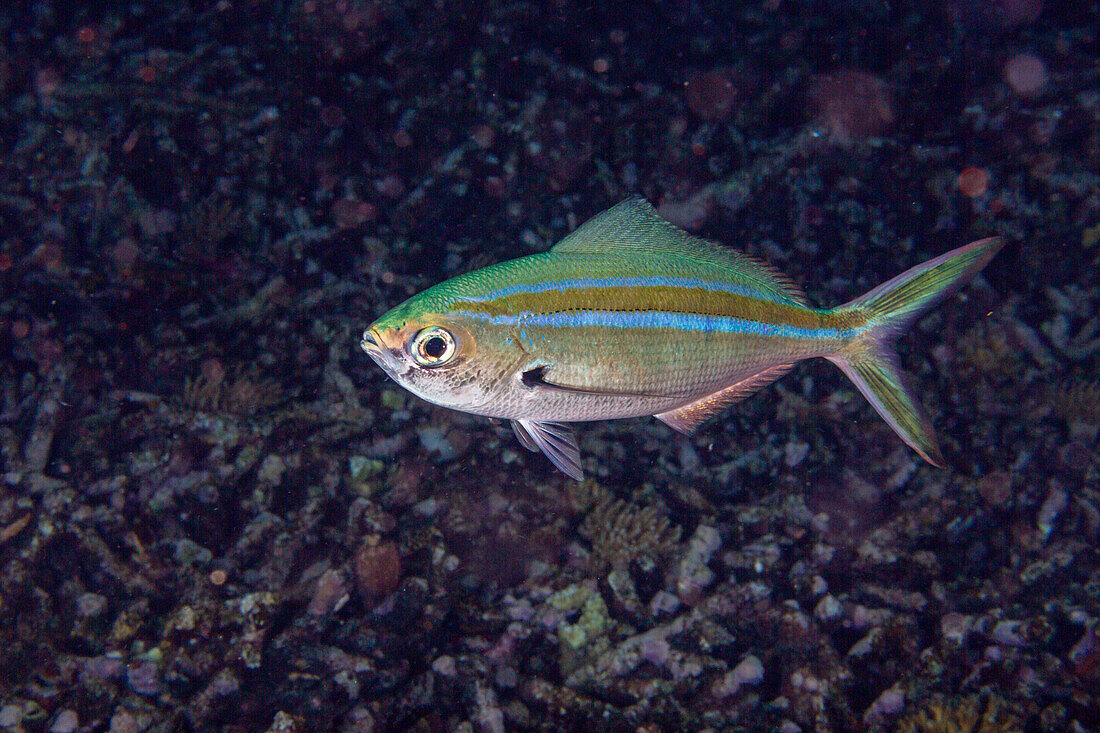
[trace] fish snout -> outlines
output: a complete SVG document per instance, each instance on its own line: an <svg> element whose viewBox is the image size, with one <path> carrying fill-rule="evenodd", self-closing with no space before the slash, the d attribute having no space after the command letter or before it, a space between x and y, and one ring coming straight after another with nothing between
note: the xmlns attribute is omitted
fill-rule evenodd
<svg viewBox="0 0 1100 733"><path fill-rule="evenodd" d="M369 356L375 351L380 351L382 348L381 340L374 328L368 328L363 334L360 344L360 346Z"/></svg>
<svg viewBox="0 0 1100 733"><path fill-rule="evenodd" d="M361 349L379 366L392 377L396 378L400 371L397 361L386 345L380 333L373 327L364 331L360 344Z"/></svg>

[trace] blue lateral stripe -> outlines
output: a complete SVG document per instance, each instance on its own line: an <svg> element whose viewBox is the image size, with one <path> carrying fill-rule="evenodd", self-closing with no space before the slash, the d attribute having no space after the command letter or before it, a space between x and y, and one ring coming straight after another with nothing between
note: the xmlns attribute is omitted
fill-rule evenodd
<svg viewBox="0 0 1100 733"><path fill-rule="evenodd" d="M702 289L707 291L728 293L778 303L791 303L793 299L783 296L777 296L765 290L726 282L697 278L654 276L624 276L601 278L575 278L535 283L519 283L490 291L480 296L461 296L456 300L464 302L487 302L517 294L532 294L557 291L562 292L578 289L597 288L669 287Z"/></svg>
<svg viewBox="0 0 1100 733"><path fill-rule="evenodd" d="M467 311L455 311L456 315L472 317L495 325L558 328L591 326L613 328L662 328L705 333L733 333L751 335L820 340L829 339L851 339L858 329L805 328L777 323L769 323L725 316L655 311L611 311L585 310L542 314L526 312L516 314L496 315Z"/></svg>

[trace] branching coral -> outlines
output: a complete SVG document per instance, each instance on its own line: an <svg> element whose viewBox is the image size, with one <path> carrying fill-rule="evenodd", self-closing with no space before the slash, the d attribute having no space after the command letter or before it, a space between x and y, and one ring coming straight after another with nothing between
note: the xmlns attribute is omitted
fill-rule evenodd
<svg viewBox="0 0 1100 733"><path fill-rule="evenodd" d="M631 560L640 559L653 560L674 550L680 537L680 528L672 526L667 517L663 516L653 507L641 507L605 496L592 505L580 527L580 533L592 542L594 554L599 562L613 568L624 568Z"/></svg>
<svg viewBox="0 0 1100 733"><path fill-rule="evenodd" d="M1008 331L1004 324L984 319L973 326L959 339L958 348L966 367L994 378L1011 378L1019 374L1022 368L1022 363L1017 348L1011 342Z"/></svg>
<svg viewBox="0 0 1100 733"><path fill-rule="evenodd" d="M1055 415L1069 423L1080 422L1095 424L1100 422L1100 381L1078 378L1067 380L1051 392L1051 403Z"/></svg>
<svg viewBox="0 0 1100 733"><path fill-rule="evenodd" d="M243 217L241 212L230 199L213 194L193 205L183 216L180 223L180 237L190 253L201 258L213 257L215 247L232 234L239 227Z"/></svg>
<svg viewBox="0 0 1100 733"><path fill-rule="evenodd" d="M182 390L183 405L193 410L226 412L237 415L247 416L259 413L277 404L284 397L279 384L273 380L257 376L256 369L236 369L232 379L228 379L224 369L220 364L210 366L216 360L207 360L198 376L186 378Z"/></svg>
<svg viewBox="0 0 1100 733"><path fill-rule="evenodd" d="M1001 699L995 696L984 698L972 696L951 702L939 699L926 704L924 708L915 714L901 721L898 728L898 733L1014 733L1024 730L1016 717L1004 709Z"/></svg>

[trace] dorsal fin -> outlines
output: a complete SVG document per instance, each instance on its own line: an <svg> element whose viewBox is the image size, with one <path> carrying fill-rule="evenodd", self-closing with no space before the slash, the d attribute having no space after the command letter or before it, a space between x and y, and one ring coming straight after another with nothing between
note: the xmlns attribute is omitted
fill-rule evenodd
<svg viewBox="0 0 1100 733"><path fill-rule="evenodd" d="M567 236L550 250L557 254L604 254L612 252L652 253L665 257L676 257L715 265L755 282L765 289L801 305L808 305L805 296L797 285L770 265L739 251L722 247L692 235L660 217L656 210L644 199L632 197L593 217Z"/></svg>

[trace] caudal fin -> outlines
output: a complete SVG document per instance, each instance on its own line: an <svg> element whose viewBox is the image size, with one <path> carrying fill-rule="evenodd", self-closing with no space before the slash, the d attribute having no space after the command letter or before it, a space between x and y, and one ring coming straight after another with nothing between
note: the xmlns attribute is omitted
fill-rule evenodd
<svg viewBox="0 0 1100 733"><path fill-rule="evenodd" d="M943 467L943 459L929 420L910 390L906 387L892 347L893 341L917 318L964 284L987 264L1003 246L1003 240L995 237L975 241L912 268L837 309L839 313L849 309L863 311L867 317L867 325L860 335L840 351L827 357L845 373L898 435L927 461L939 467Z"/></svg>

